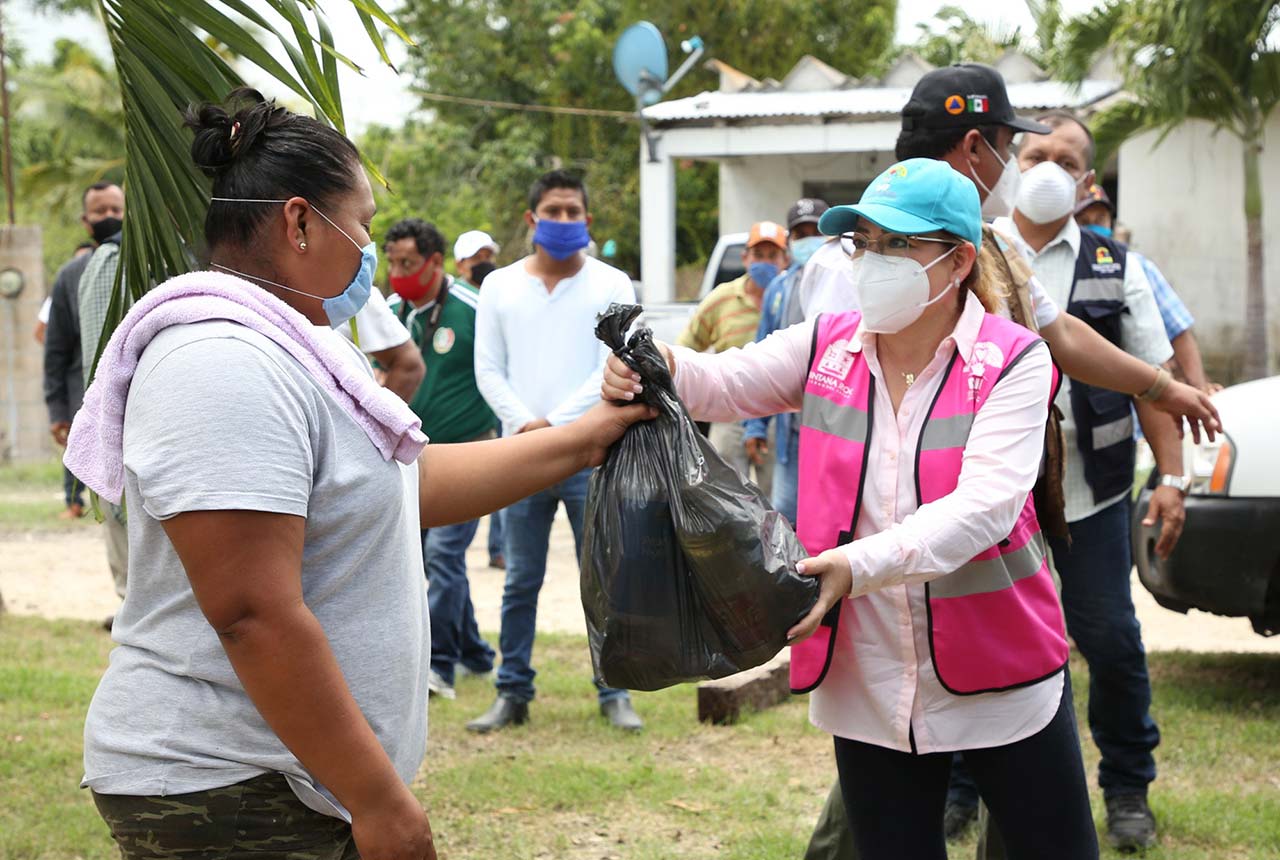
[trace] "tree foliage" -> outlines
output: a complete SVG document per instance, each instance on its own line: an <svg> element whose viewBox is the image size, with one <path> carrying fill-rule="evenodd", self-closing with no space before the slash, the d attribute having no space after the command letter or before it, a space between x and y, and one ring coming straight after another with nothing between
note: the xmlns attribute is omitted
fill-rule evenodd
<svg viewBox="0 0 1280 860"><path fill-rule="evenodd" d="M1246 221L1246 377L1264 376L1268 368L1267 320L1263 273L1261 160L1264 124L1280 100L1280 54L1270 46L1280 20L1280 3L1275 0L1214 0L1210 3L1181 0L1112 0L1065 24L1063 44L1057 56L1058 72L1069 80L1082 80L1096 56L1105 50L1114 51L1130 98L1098 114L1093 123L1100 159L1106 158L1125 140L1145 130L1159 130L1158 145L1168 133L1188 120L1203 120L1241 140L1244 174L1243 205Z"/></svg>
<svg viewBox="0 0 1280 860"><path fill-rule="evenodd" d="M113 70L81 45L66 39L55 42L53 58L47 63L15 62L11 68L12 143L16 184L15 206L20 223L39 223L44 231L45 270L50 276L87 235L79 221L82 189L99 180L122 181L124 172L123 118L118 84Z"/></svg>
<svg viewBox="0 0 1280 860"><path fill-rule="evenodd" d="M681 60L677 42L698 34L707 44L709 54L759 79L783 77L804 54L811 54L852 75L875 71L892 38L896 1L880 0L861 4L855 13L837 5L791 0L711 4L590 0L568 5L560 0L494 0L464 4L451 0L407 0L396 16L417 43L404 69L420 91L523 104L633 111L635 103L616 80L612 68L612 46L624 28L641 19L653 21L667 36L673 67ZM409 124L402 131L371 130L361 142L376 163L384 166L395 196L383 195L379 220L411 214L434 219L449 237L465 229L489 227L511 257L522 253L526 236L520 220L528 187L539 173L558 165L582 172L588 183L597 241L614 238L619 248L617 264L635 273L639 266L638 170L640 133L636 124L625 120L516 111L427 102L435 121ZM681 263L705 258L717 238L717 168L709 163L682 162L677 172L677 258ZM668 97L686 96L719 85L710 72L696 68ZM402 117L388 117L387 125L398 125Z"/></svg>

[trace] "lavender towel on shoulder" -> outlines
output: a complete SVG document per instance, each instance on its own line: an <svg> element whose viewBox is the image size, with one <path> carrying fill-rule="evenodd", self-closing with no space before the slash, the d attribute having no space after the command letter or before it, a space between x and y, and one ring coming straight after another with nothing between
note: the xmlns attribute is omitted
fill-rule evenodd
<svg viewBox="0 0 1280 860"><path fill-rule="evenodd" d="M384 459L412 464L427 442L418 417L396 395L380 386L343 352L345 345L318 337L316 327L301 314L277 298L243 279L221 273L201 271L175 277L148 293L129 312L107 344L69 436L64 464L86 485L113 504L119 504L124 489L123 430L126 402L133 375L147 346L160 331L171 326L223 319L243 325L270 339L295 358L365 432Z"/></svg>

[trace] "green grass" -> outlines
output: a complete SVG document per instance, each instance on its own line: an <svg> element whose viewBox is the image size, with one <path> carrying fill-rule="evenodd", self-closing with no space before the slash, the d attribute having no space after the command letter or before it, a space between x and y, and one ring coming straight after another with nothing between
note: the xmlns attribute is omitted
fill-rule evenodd
<svg viewBox="0 0 1280 860"><path fill-rule="evenodd" d="M64 520L57 516L64 510L61 462L57 460L0 465L0 533L43 531L66 531L85 527L96 522L89 510L80 520Z"/></svg>
<svg viewBox="0 0 1280 860"><path fill-rule="evenodd" d="M455 702L432 701L428 758L414 788L430 811L442 858L523 858L654 860L669 858L800 858L834 772L828 738L807 724L804 700L798 699L725 728L697 724L694 690L686 687L634 697L648 728L641 736L622 736L608 728L597 714L583 638L570 636L540 636L536 649L539 691L529 725L488 737L471 736L462 725L490 704L493 688L486 682L462 679ZM1273 655L1201 655L1160 653L1151 656L1157 716L1164 734L1152 804L1161 822L1161 845L1144 855L1151 860L1226 860L1280 857L1280 657ZM0 621L0 857L6 860L105 859L115 855L86 791L79 790L82 718L111 644L95 624L6 617ZM1079 714L1084 713L1088 685L1084 665L1073 664ZM952 848L952 858L973 857L971 841ZM1096 751L1086 739L1085 757L1091 774L1096 767ZM1095 796L1096 819L1102 824L1101 801Z"/></svg>

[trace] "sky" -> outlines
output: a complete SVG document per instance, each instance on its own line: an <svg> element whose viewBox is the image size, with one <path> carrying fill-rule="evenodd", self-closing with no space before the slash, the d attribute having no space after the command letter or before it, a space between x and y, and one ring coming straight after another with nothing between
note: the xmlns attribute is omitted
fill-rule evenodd
<svg viewBox="0 0 1280 860"><path fill-rule="evenodd" d="M342 67L339 78L350 132L357 133L374 123L395 126L418 110L417 100L408 92L409 81L382 65L350 3L327 0L323 4L339 49L366 70L364 76ZM106 37L99 23L88 15L49 16L33 13L30 0L9 0L7 20L10 38L21 44L31 60L42 61L50 58L55 40L68 37L106 56L109 52ZM1032 19L1023 0L993 0L969 11L981 22L1008 28L1021 27L1026 31L1032 30ZM918 24L930 21L941 7L956 0L898 0L897 41L915 42ZM269 95L285 96L283 89L251 67L241 70L247 80ZM1066 15L1076 15L1098 4L1098 0L1062 0ZM405 47L392 37L387 44L394 63L405 57ZM261 0L249 0L269 18L274 15ZM709 54L714 56L714 39L702 33L709 46ZM707 74L707 87L715 87L715 78ZM393 7L396 0L385 0L384 9ZM678 61L678 49L673 44L673 60Z"/></svg>

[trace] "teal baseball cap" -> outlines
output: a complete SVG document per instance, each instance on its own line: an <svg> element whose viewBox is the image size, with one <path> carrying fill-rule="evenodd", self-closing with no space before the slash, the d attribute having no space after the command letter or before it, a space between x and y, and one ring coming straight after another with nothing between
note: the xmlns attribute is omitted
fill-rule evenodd
<svg viewBox="0 0 1280 860"><path fill-rule="evenodd" d="M943 161L927 158L915 158L895 163L871 182L858 204L837 206L824 213L819 222L819 230L825 235L838 235L853 231L860 216L886 231L911 235L944 230L980 248L982 233L981 205L975 184Z"/></svg>

